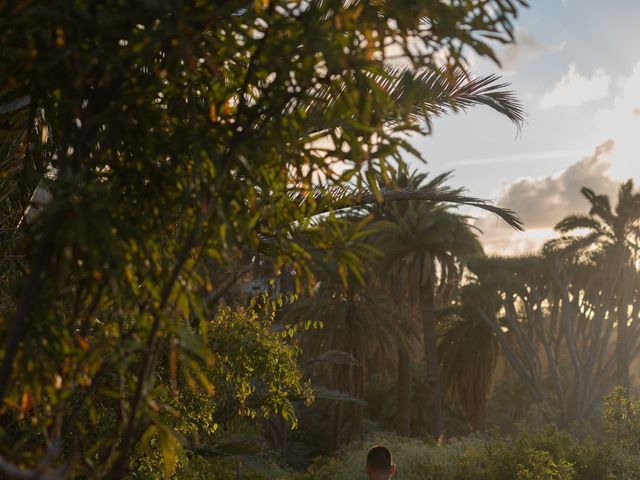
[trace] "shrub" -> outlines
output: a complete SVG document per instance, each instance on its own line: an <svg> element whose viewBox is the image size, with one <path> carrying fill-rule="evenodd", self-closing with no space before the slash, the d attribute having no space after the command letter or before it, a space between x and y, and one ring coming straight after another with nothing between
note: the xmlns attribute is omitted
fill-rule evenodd
<svg viewBox="0 0 640 480"><path fill-rule="evenodd" d="M518 465L518 469L517 480L573 480L575 471L572 463L562 459L557 462L552 458L549 452L530 449L528 452L528 458L527 465Z"/></svg>
<svg viewBox="0 0 640 480"><path fill-rule="evenodd" d="M625 390L623 387L616 387L604 398L603 405L603 415L608 432L614 436L617 442L634 451L640 450L640 401L629 399Z"/></svg>
<svg viewBox="0 0 640 480"><path fill-rule="evenodd" d="M259 455L244 457L214 457L196 454L187 454L182 463L178 467L176 471L170 478L177 480L235 480L239 479L244 480L283 480L291 478L291 472L282 469L267 456ZM138 469L131 477L132 480L166 480L161 468L157 465L158 458L155 463L153 458L145 457Z"/></svg>
<svg viewBox="0 0 640 480"><path fill-rule="evenodd" d="M364 460L368 449L371 445L378 443L388 446L393 453L398 470L394 480L628 480L640 478L640 468L636 454L610 443L585 440L580 442L568 433L559 431L556 427L548 426L535 430L523 430L512 436L472 436L459 440L453 440L444 446L438 446L419 439L408 439L390 435L377 435L351 445L334 458L318 458L306 473L295 478L299 480L350 480L363 477Z"/></svg>
<svg viewBox="0 0 640 480"><path fill-rule="evenodd" d="M466 479L473 480L488 479L484 472L483 459L485 452L483 441L478 437L469 437L460 441L453 441L445 447L439 447L419 439L410 439L389 435L377 435L351 445L334 458L317 460L302 477L303 480L350 480L363 477L365 455L370 446L377 443L387 445L391 450L398 468L395 479L400 480L461 480Z"/></svg>

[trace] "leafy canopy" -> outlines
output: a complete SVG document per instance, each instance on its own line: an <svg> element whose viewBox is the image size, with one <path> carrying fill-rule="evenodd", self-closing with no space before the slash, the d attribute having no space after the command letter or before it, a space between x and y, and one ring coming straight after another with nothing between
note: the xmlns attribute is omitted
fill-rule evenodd
<svg viewBox="0 0 640 480"><path fill-rule="evenodd" d="M0 2L0 145L3 260L1 264L2 300L0 307L0 393L3 419L10 418L12 427L0 432L3 473L36 466L49 476L123 478L141 452L134 447L156 431L168 466L180 440L171 423L155 412L163 391L155 387L164 357L185 349L185 330L198 337L202 324L213 317L225 271L268 239L275 269L290 264L303 279L313 244L299 245L290 234L290 225L304 225L323 209L314 201L296 202L296 194L311 190L317 181L368 186L380 201L382 197L374 178L384 178L406 150L415 154L405 134L426 132L430 116L483 103L519 122L523 119L519 104L492 79L471 79L460 73L467 51L494 58L491 42L513 40L513 20L522 1L484 0L354 1L332 0L290 1L285 0L206 2L200 0L95 2L50 0ZM99 419L101 429L89 428L92 409L109 401L117 402L112 414ZM16 229L35 189L49 199ZM205 385L219 373L202 370L199 382ZM407 67L390 67L389 60L399 54ZM274 382L280 373L268 370L264 373ZM284 397L298 391L285 383ZM287 404L279 401L273 408L286 412ZM241 387L243 378L229 380ZM217 347L204 343L213 354Z"/></svg>

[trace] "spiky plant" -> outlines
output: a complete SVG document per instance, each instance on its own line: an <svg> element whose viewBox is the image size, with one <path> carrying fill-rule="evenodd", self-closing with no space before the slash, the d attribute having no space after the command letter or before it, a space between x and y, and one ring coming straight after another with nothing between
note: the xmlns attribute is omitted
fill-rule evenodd
<svg viewBox="0 0 640 480"><path fill-rule="evenodd" d="M616 206L612 207L609 195L595 193L592 189L585 187L580 190L591 206L588 214L576 214L567 216L555 226L555 230L562 234L561 238L550 241L545 247L548 252L560 251L577 254L588 259L595 259L602 265L608 266L613 271L612 281L619 285L616 295L617 301L616 317L617 323L617 382L628 391L629 386L630 344L628 307L633 283L632 277L636 269L635 263L638 259L640 234L640 192L636 191L633 179L629 179L619 186Z"/></svg>

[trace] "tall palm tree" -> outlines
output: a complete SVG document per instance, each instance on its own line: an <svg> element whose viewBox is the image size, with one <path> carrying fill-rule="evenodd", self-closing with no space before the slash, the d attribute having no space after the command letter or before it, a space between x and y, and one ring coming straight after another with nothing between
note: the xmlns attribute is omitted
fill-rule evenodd
<svg viewBox="0 0 640 480"><path fill-rule="evenodd" d="M460 406L472 430L481 430L485 428L487 400L491 386L499 352L498 344L492 331L478 314L478 305L474 300L475 295L468 295L467 287L463 287L457 306L445 310L440 321L438 353L441 360L443 381L448 396ZM471 286L473 291L475 286Z"/></svg>
<svg viewBox="0 0 640 480"><path fill-rule="evenodd" d="M331 416L331 451L336 450L341 445L342 428L346 404L350 407L348 438L352 441L361 435L367 371L371 368L380 371L392 363L393 342L388 339L395 337L395 329L389 309L389 300L384 291L378 287L371 264L379 257L379 253L369 240L373 232L368 222L362 222L358 217L334 221L321 222L312 229L324 231L325 248L311 252L316 256L313 262L313 291L296 302L287 309L286 316L292 322L318 321L322 323L322 329L313 329L302 335L303 350L307 356L317 357L328 351L344 351L354 362L325 364L321 376L322 386L345 395L343 400L336 398ZM311 231L304 231L300 236L313 235Z"/></svg>
<svg viewBox="0 0 640 480"><path fill-rule="evenodd" d="M475 253L482 251L474 235L470 236L468 227L459 225L467 219L451 213L444 204L462 204L478 207L494 213L516 229L522 228L519 220L512 212L498 208L482 200L464 195L463 190L450 188L445 185L450 173L442 174L431 179L425 174L401 170L393 176L390 187L381 187L378 192L352 188L347 185L326 189L319 188L312 196L316 202L331 205L334 210L344 210L351 216L359 208L359 215L372 217L375 225L383 227L372 241L387 258L381 264L380 283L386 286L394 305L393 311L398 328L396 333L398 378L397 427L398 435L409 436L411 432L412 370L413 347L424 344L425 337L431 346L424 351L430 358L432 376L437 376L436 336L433 305L422 305L423 286L430 292L427 298L449 299L460 277L455 253L462 243L466 245L463 249ZM389 240L394 239L403 227L401 236L420 231L426 234L425 239L437 255L427 261L434 267L427 269L403 268L404 260L399 260L392 240L390 252ZM435 425L431 429L438 432L442 431L442 395L438 380L432 380L434 396ZM420 280L418 275L438 277L433 286ZM423 326L423 318L431 319L428 328ZM416 338L415 333L418 328L424 333L420 338ZM440 224L433 229L433 221L441 217ZM413 224L420 224L421 230L415 230ZM377 202L377 194L383 198L382 203ZM405 245L414 245L411 240ZM429 237L433 233L438 239ZM422 249L423 245L414 248Z"/></svg>
<svg viewBox="0 0 640 480"><path fill-rule="evenodd" d="M422 339L415 338L415 332L419 327L419 316L416 312L417 301L414 295L408 295L407 287L414 279L405 277L404 272L400 276L390 275L386 268L380 272L381 282L390 291L394 306L394 312L398 326L397 347L397 401L396 430L399 435L409 437L411 433L411 420L413 389L413 357L415 346L422 348ZM447 187L443 186L447 173L427 181L428 174L415 171L408 174L401 171L395 179L395 184L400 191L407 192L447 192ZM402 200L398 200L392 203L387 201L366 209L378 222L392 222L410 208L411 200L417 198L413 194ZM384 235L376 242L381 244L384 252L384 245L387 241ZM436 196L429 199L425 198L419 199L431 203L436 202Z"/></svg>
<svg viewBox="0 0 640 480"><path fill-rule="evenodd" d="M581 191L590 204L589 215L569 215L558 223L554 228L564 235L558 240L550 243L547 248L552 250L565 249L574 251L581 255L603 255L606 265L611 268L619 281L615 282L619 287L616 296L617 337L616 346L617 383L628 390L630 383L629 321L628 308L631 292L632 279L638 254L638 243L640 239L640 192L635 192L634 181L630 179L619 186L617 205L613 209L609 197L604 194L597 194L591 189L584 187ZM566 235L578 230L587 231L581 235Z"/></svg>
<svg viewBox="0 0 640 480"><path fill-rule="evenodd" d="M396 298L403 298L419 307L429 399L432 412L430 431L438 440L443 434L443 392L437 347L438 341L436 306L451 300L450 293L459 282L460 272L456 259L467 258L482 253L482 248L466 217L452 212L448 206L435 202L409 203L405 205L391 205L386 213L386 221L381 222L381 243L384 253L383 268L394 281ZM449 177L445 174L433 180L437 184L443 184Z"/></svg>

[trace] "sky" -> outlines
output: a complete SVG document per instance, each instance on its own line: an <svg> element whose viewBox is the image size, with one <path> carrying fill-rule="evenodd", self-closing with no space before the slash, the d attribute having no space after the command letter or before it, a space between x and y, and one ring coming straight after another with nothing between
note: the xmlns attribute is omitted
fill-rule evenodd
<svg viewBox="0 0 640 480"><path fill-rule="evenodd" d="M479 74L500 73L520 99L527 113L526 123L520 134L510 122L486 107L477 107L465 113L453 115L436 120L432 136L414 139L414 144L427 160L427 165L412 160L412 167L435 174L453 170L452 186L464 186L469 194L493 200L498 205L515 210L523 219L527 232L517 234L493 218L480 216L476 222L483 232L483 241L488 252L516 254L532 252L553 235L553 226L567 214L588 212L587 203L580 194L580 187L587 186L598 192L615 196L619 183L631 177L640 184L640 52L637 47L640 36L640 0L530 0L530 8L523 10L516 21L516 45L497 48L502 67L487 60L471 57L472 72Z"/></svg>

